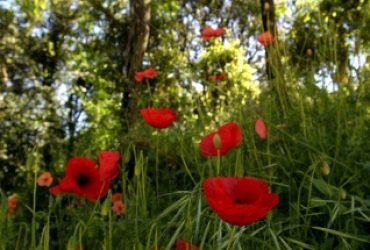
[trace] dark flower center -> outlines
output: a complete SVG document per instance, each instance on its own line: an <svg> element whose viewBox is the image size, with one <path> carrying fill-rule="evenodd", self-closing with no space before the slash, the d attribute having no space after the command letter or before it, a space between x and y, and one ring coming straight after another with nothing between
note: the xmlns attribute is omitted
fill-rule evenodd
<svg viewBox="0 0 370 250"><path fill-rule="evenodd" d="M78 185L81 186L87 186L85 185L89 184L89 178L85 175L79 175L76 180Z"/></svg>
<svg viewBox="0 0 370 250"><path fill-rule="evenodd" d="M234 189L234 196L235 194L234 202L238 204L252 204L256 202L260 197L261 193L259 188L257 184L253 182L251 182L247 180L240 180Z"/></svg>

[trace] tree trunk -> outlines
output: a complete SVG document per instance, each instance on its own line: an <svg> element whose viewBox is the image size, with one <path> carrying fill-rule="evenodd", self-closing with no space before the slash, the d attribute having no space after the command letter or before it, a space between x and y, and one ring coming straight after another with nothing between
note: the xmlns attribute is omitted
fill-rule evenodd
<svg viewBox="0 0 370 250"><path fill-rule="evenodd" d="M128 38L124 53L125 67L126 81L123 82L124 86L121 109L123 116L123 124L128 132L130 127L135 121L135 116L137 111L136 102L136 96L137 90L134 78L136 71L140 70L143 60L144 54L147 48L149 42L151 11L151 0L130 0L130 18L128 24L129 29L128 32Z"/></svg>

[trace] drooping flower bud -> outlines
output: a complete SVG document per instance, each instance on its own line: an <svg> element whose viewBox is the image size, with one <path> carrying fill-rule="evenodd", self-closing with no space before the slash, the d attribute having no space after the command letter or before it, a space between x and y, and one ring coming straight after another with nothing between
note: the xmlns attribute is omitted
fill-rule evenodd
<svg viewBox="0 0 370 250"><path fill-rule="evenodd" d="M270 2L265 2L264 5L264 9L266 12L270 11L271 7L269 3Z"/></svg>
<svg viewBox="0 0 370 250"><path fill-rule="evenodd" d="M311 57L313 54L313 52L311 48L308 48L306 51L306 55L309 57Z"/></svg>
<svg viewBox="0 0 370 250"><path fill-rule="evenodd" d="M330 168L329 164L325 161L323 161L320 167L320 169L322 173L324 176L328 176L330 173Z"/></svg>
<svg viewBox="0 0 370 250"><path fill-rule="evenodd" d="M345 200L347 196L347 193L344 189L340 188L339 193L339 195L340 199Z"/></svg>

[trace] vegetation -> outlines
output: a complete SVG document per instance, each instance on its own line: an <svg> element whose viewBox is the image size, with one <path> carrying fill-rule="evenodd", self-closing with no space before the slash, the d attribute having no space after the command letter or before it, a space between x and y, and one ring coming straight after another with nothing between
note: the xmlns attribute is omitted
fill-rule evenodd
<svg viewBox="0 0 370 250"><path fill-rule="evenodd" d="M308 0L179 1L123 0L9 0L0 2L0 191L0 249L156 249L182 249L187 242L204 249L368 249L370 245L370 142L370 34L370 1ZM262 217L235 223L228 216L228 210L214 208L217 198L205 196L204 183L208 183L212 194L214 180L221 180L227 187L228 181L216 177L252 177L266 182L270 190L261 191L253 184L244 183L237 188L251 192L236 192L232 209L255 196L274 197L274 202ZM100 167L96 176L103 177L98 190L104 189L105 181L111 186L100 200L71 186L71 173L65 173L70 160L77 157L88 158ZM160 115L148 118L140 110L148 107L172 109L166 120ZM119 175L114 177L116 160L103 159L101 152L119 152ZM262 45L258 35L269 31L273 40ZM232 122L241 132L223 132L222 126ZM202 33L208 26L225 30L214 31L209 39ZM155 69L157 75L143 73L141 81L134 75L149 69ZM227 202L228 196L223 193L222 199ZM85 184L80 178L77 184Z"/></svg>

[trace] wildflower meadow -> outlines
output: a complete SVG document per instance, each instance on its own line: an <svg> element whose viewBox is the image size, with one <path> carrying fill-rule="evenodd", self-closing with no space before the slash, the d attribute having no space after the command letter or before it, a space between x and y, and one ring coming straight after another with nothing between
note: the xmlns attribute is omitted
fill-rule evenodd
<svg viewBox="0 0 370 250"><path fill-rule="evenodd" d="M0 2L0 249L135 250L221 250L370 249L370 36L370 1L309 0L305 1L275 0L246 1L54 0L6 1Z"/></svg>

